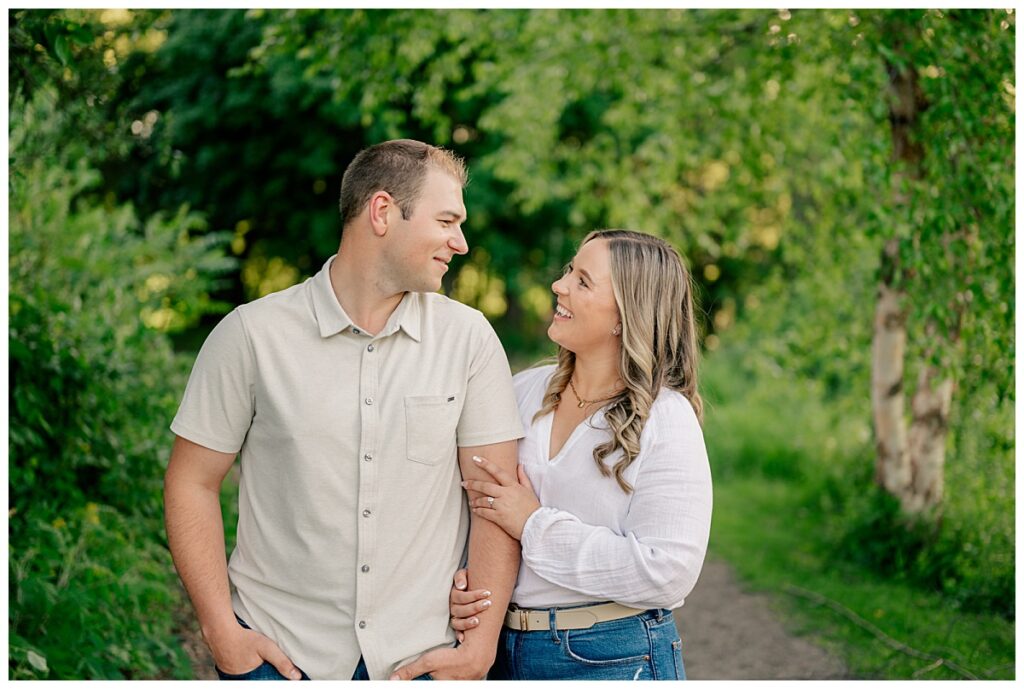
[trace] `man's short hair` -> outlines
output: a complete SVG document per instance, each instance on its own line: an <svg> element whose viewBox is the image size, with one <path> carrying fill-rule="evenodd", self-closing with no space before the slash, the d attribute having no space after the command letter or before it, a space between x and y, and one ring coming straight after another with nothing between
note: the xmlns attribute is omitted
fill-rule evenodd
<svg viewBox="0 0 1024 689"><path fill-rule="evenodd" d="M395 199L404 219L409 218L418 199L429 169L434 168L446 173L465 187L469 178L464 161L450 151L411 139L401 139L383 142L360 151L349 165L343 176L339 205L343 229L360 214L374 193L384 190Z"/></svg>

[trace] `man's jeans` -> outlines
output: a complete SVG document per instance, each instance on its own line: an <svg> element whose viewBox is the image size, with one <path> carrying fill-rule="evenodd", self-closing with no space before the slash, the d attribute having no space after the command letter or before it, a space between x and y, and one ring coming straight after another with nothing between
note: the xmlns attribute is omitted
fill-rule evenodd
<svg viewBox="0 0 1024 689"><path fill-rule="evenodd" d="M363 658L361 657L352 678L353 681L366 681L370 679ZM413 678L413 681L431 681L434 679L427 673Z"/></svg>
<svg viewBox="0 0 1024 689"><path fill-rule="evenodd" d="M264 661L260 666L246 673L235 675L225 673L215 666L220 680L245 680L250 681L273 680L288 680L271 663ZM369 680L368 672L363 659L361 657L352 678L353 681L362 680ZM424 674L413 679L416 680L430 680L434 679L428 674ZM236 615L236 618L241 626L247 629L251 629L243 620ZM304 671L300 669L302 680L311 680Z"/></svg>
<svg viewBox="0 0 1024 689"><path fill-rule="evenodd" d="M223 672L220 668L215 666L217 672L220 680L246 680L250 681L269 680L280 680L289 681L271 663L264 661L261 665L254 669L242 674L230 674ZM247 623L235 614L236 619L241 626L246 629L251 629ZM310 679L300 667L301 677L302 681Z"/></svg>
<svg viewBox="0 0 1024 689"><path fill-rule="evenodd" d="M288 680L270 663L265 660L262 664L253 670L243 674L234 675L222 672L219 668L215 668L221 680L247 680L251 681L266 680ZM310 678L303 671L301 680L309 680Z"/></svg>
<svg viewBox="0 0 1024 689"><path fill-rule="evenodd" d="M680 638L671 611L652 609L638 615L596 624L588 629L519 631L503 628L499 640L496 661L487 678L492 680L685 680ZM551 608L551 620L553 624L555 608Z"/></svg>

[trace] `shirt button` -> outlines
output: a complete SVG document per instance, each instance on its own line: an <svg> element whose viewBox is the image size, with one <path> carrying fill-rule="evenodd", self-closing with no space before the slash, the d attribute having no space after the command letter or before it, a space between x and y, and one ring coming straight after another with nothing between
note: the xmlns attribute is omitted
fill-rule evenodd
<svg viewBox="0 0 1024 689"><path fill-rule="evenodd" d="M353 333L358 335L359 333L360 335L360 330L356 328L353 327L352 330Z"/></svg>
<svg viewBox="0 0 1024 689"><path fill-rule="evenodd" d="M362 515L365 517L370 517L371 515L371 511L367 509L365 510L363 510Z"/></svg>
<svg viewBox="0 0 1024 689"><path fill-rule="evenodd" d="M361 571L364 573L365 573L369 572L370 568L368 565L364 565L361 567Z"/></svg>
<svg viewBox="0 0 1024 689"><path fill-rule="evenodd" d="M364 400L366 405L372 405L373 403L373 402L372 398L367 398Z"/></svg>
<svg viewBox="0 0 1024 689"><path fill-rule="evenodd" d="M367 351L372 352L374 351L374 346L375 345L371 344L367 346Z"/></svg>
<svg viewBox="0 0 1024 689"><path fill-rule="evenodd" d="M359 628L361 629L365 629L367 625L366 621L360 621L358 624Z"/></svg>
<svg viewBox="0 0 1024 689"><path fill-rule="evenodd" d="M366 462L372 461L373 458L371 454L364 454L364 458L363 456L364 461L368 461Z"/></svg>

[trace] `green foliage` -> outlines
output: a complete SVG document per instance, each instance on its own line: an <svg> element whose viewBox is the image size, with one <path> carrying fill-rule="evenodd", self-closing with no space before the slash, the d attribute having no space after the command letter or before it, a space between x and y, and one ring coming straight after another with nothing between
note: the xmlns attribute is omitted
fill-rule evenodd
<svg viewBox="0 0 1024 689"><path fill-rule="evenodd" d="M183 656L171 648L171 613L179 603L162 532L162 475L171 438L167 428L182 390L190 361L173 353L167 331L192 324L201 313L222 307L206 297L214 276L232 267L219 248L225 239L215 234L191 235L203 222L185 209L139 222L130 206L100 203L88 193L101 180L71 148L55 145L66 126L54 91L40 88L30 103L18 102L12 111L10 195L10 295L9 299L10 405L9 468L12 657L11 676L62 678L141 677L164 671L183 672Z"/></svg>
<svg viewBox="0 0 1024 689"><path fill-rule="evenodd" d="M213 228L234 231L233 249L245 266L228 299L242 301L312 274L337 243L336 199L341 170L357 149L385 138L411 136L450 146L470 161L467 236L474 253L445 284L474 306L501 303L496 326L514 350L535 348L550 308L546 287L582 235L595 227L627 226L665 236L682 249L705 287L710 333L726 332L743 314L748 293L770 275L785 286L795 274L809 273L809 283L853 289L854 300L832 290L797 312L798 329L782 331L790 343L826 362L858 356L847 337L829 343L817 319L842 320L838 310L869 304L884 238L903 236L913 360L928 357L950 369L965 389L998 375L1007 395L1012 311L1012 101L1014 17L1002 11L538 10L351 10L141 12L135 32L162 31L167 37L155 50L135 50L111 69L126 76L112 113L152 124L131 139L132 154L108 159L118 196L132 198L145 213L186 202L205 210ZM927 106L919 128L925 150L923 178L902 191L908 202L896 203L886 63L917 69ZM840 365L826 372L839 385L845 377ZM851 246L857 257L849 271L844 258Z"/></svg>
<svg viewBox="0 0 1024 689"><path fill-rule="evenodd" d="M973 395L979 386L995 384L998 394L1013 399L1014 230L1015 190L1013 137L1015 133L1014 92L1015 67L1014 58L1015 15L1005 9L868 13L871 42L886 60L917 71L924 106L915 136L924 151L920 170L905 170L897 188L875 200L872 212L881 222L874 230L901 240L897 284L907 291L911 358L924 358L944 368L959 383L959 394ZM905 203L893 203L897 192L906 197Z"/></svg>
<svg viewBox="0 0 1024 689"><path fill-rule="evenodd" d="M86 48L93 43L96 31L93 17L88 14L53 10L16 10L11 12L9 37L11 44L11 56L10 93L12 97L30 97L35 90L45 85L59 84L64 85L63 70L73 64L75 52Z"/></svg>
<svg viewBox="0 0 1024 689"><path fill-rule="evenodd" d="M450 146L471 161L467 238L488 273L502 277L508 293L508 332L525 324L539 337L531 288L545 288L580 237L594 227L624 225L666 236L682 247L697 267L721 263L731 272L719 285L756 276L773 258L791 214L837 193L826 183L847 175L851 157L835 153L837 140L856 146L878 140L861 111L841 99L851 88L833 72L874 58L867 49L830 57L820 39L822 18L832 21L833 13L785 15L769 11L680 11L303 10L232 12L175 12L157 20L169 37L157 52L133 55L121 69L130 74L121 101L139 118L149 110L160 115L151 133L139 138L130 164L144 174L124 176L120 190L148 208L189 199L209 212L213 227L237 228L239 255L253 267L276 255L308 274L337 243L336 192L344 164L361 146L390 137L413 136ZM805 126L843 135L804 137ZM841 20L837 32L856 33Z"/></svg>
<svg viewBox="0 0 1024 689"><path fill-rule="evenodd" d="M273 71L244 70L251 51L257 50L266 22L257 11L177 10L146 17L153 29L167 36L156 51L134 51L115 67L125 78L109 110L126 121L151 122L131 138L131 154L106 161L112 187L121 198L131 198L143 214L186 203L203 211L212 229L233 232L232 251L246 261L222 294L238 303L264 294L259 284L272 259L292 268L273 287L278 290L317 270L326 255L336 250L340 233L337 202L343 164L369 141L327 102L331 81L311 78L293 54Z"/></svg>
<svg viewBox="0 0 1024 689"><path fill-rule="evenodd" d="M1006 428L1012 428L1013 403L999 400L992 385L985 395L972 395L970 411L961 410L952 425L959 430L951 439L946 470L946 498L938 519L909 519L900 513L897 501L871 484L871 461L866 447L858 462L831 458L850 474L841 476L833 471L822 478L821 491L826 497L816 501L825 517L833 555L872 569L887 576L941 592L950 605L958 609L994 612L1012 621L1015 617L1015 533L1014 450L1012 438L1006 436Z"/></svg>
<svg viewBox="0 0 1024 689"><path fill-rule="evenodd" d="M179 398L189 361L173 356L168 336L196 346L223 302L237 303L286 286L315 271L338 241L337 193L343 168L360 147L402 135L446 145L465 157L471 168L466 233L473 252L449 276L444 290L491 315L516 368L551 350L543 333L551 306L550 282L586 231L621 225L665 236L687 255L708 317L707 434L716 480L781 479L803 498L794 508L818 525L836 561L926 586L962 609L1007 611L1013 592L1014 41L1016 16L1003 10L353 10L13 10L10 17L11 133L10 189L11 545L27 575L18 585L25 601L48 580L25 554L36 540L59 543L41 526L100 503L159 541L159 483L169 421ZM904 525L872 490L869 376L872 316L882 245L893 236L901 242L899 284L907 291L910 381L923 361L939 364L957 381L949 437L945 508L937 529ZM915 69L926 106L914 134L924 153L919 171L894 166L888 68ZM12 666L19 676L55 676L61 652L12 627ZM130 538L123 547L151 564L158 557ZM224 260L221 246L229 241L237 263Z"/></svg>
<svg viewBox="0 0 1024 689"><path fill-rule="evenodd" d="M1013 224L1012 105L1005 95L1012 84L1012 18L1003 12L856 12L849 19L876 57L873 70L860 57L837 69L835 76L859 89L858 102L880 105L876 115L852 121L848 142L835 145L860 172L825 176L826 186L808 185L812 201L795 215L765 278L738 293L733 310L723 309L715 317L721 325L711 344L723 343L709 360L708 396L712 404L706 429L718 478L781 477L808 490L810 514L823 525L829 554L942 594L953 606L994 612L1012 619L1015 581L1014 554L1013 323ZM908 324L907 388L925 362L941 365L957 384L947 446L945 500L938 525L906 520L874 487L869 385L873 309L882 245L891 236L902 241L900 284L907 292ZM919 129L925 157L919 179L900 178L890 162L885 77L879 68L888 59L919 70L927 105ZM818 195L830 187L840 194L829 199ZM832 55L849 54L841 45L833 45Z"/></svg>
<svg viewBox="0 0 1024 689"><path fill-rule="evenodd" d="M753 347L735 346L709 356L703 371L702 392L706 405L705 433L716 481L755 476L801 482L812 480L837 459L847 466L863 461L871 431L863 416L839 405L824 381L780 368Z"/></svg>
<svg viewBox="0 0 1024 689"><path fill-rule="evenodd" d="M894 580L904 580L941 593L954 606L970 610L990 611L1011 620L1015 617L1015 573L1012 565L1014 544L1011 531L1003 530L986 534L976 521L967 521L964 515L956 514L938 523L922 519L910 520L900 512L899 500L876 488L848 496L841 523L833 524L832 532L838 531L832 552L837 556L866 567Z"/></svg>
<svg viewBox="0 0 1024 689"><path fill-rule="evenodd" d="M48 140L45 118L57 116L41 94L12 133L12 150L32 163L14 168L11 176L10 281L11 451L11 506L81 504L87 498L134 513L155 514L159 509L162 469L153 456L167 440L165 434L142 420L168 419L180 390L168 385L168 374L181 375L182 364L174 359L167 338L159 333L193 323L200 314L219 306L208 301L209 276L230 267L217 248L225 239L213 233L193 239L189 234L202 226L200 218L184 209L169 217L157 215L140 224L130 206L76 205L73 201L99 181L96 173L81 165L71 170L47 159L35 147Z"/></svg>
<svg viewBox="0 0 1024 689"><path fill-rule="evenodd" d="M1005 440L1006 427L1012 428L1013 403L997 401L996 395L975 398L982 408L957 421L946 473L947 498L940 521L910 520L900 514L898 502L873 486L873 454L869 409L845 389L831 390L821 382L783 369L756 347L728 347L709 357L705 365L706 437L717 493L738 481L786 481L792 485L791 495L800 496L788 507L817 528L815 538L808 548L830 568L840 561L940 594L950 608L1014 617L1015 583L1014 552L1014 447ZM868 371L863 368L848 386L852 389L866 388Z"/></svg>
<svg viewBox="0 0 1024 689"><path fill-rule="evenodd" d="M10 679L144 679L170 675L178 679L190 678L188 659L174 637L174 611L180 604L168 550L153 539L153 525L123 515L114 508L88 503L81 507L61 510L55 520L45 509L31 509L28 514L16 514L11 521L18 524L19 539L11 539L9 554L9 583Z"/></svg>
<svg viewBox="0 0 1024 689"><path fill-rule="evenodd" d="M13 113L19 102L29 102L39 90L55 93L61 104L61 117L50 125L63 128L60 138L66 160L87 159L93 168L99 168L106 161L127 156L131 141L127 135L131 124L118 117L105 116L121 79L116 71L108 68L106 62L130 46L143 46L149 36L141 19L146 13L139 13L137 18L143 25L140 30L136 25L104 18L111 13L125 12L128 18L132 14L122 10L11 10L9 14L10 70L9 109ZM20 164L18 159L30 152L11 150L12 162Z"/></svg>
<svg viewBox="0 0 1024 689"><path fill-rule="evenodd" d="M497 276L507 310L496 326L515 351L542 337L547 285L583 234L596 227L627 226L667 237L684 251L705 288L710 332L724 331L741 316L750 290L771 275L785 286L795 273L808 273L809 283L855 290L854 300L834 289L797 312L798 329L782 331L789 342L827 362L858 356L847 337L831 343L817 319L843 320L837 309L861 307L855 318L862 323L873 291L881 245L889 235L903 236L913 359L927 356L950 368L966 389L985 377L1006 376L1012 311L1012 113L1010 102L1014 17L1000 11L923 12L919 11L379 10L168 12L154 21L169 37L156 52L137 52L118 68L129 74L119 102L137 117L158 115L153 131L137 138L128 165L144 174L121 175L118 191L150 210L187 200L208 211L213 227L235 230L235 250L252 276L277 271L276 282L245 277L246 291L230 298L252 298L270 284L283 286L313 272L337 243L336 192L344 164L360 147L389 137L412 136L450 146L470 160L467 236L474 253L447 285L476 307L484 304ZM928 106L921 123L926 169L903 206L894 202L886 60L918 69ZM841 366L826 373L841 385ZM487 294L460 283L488 285Z"/></svg>
<svg viewBox="0 0 1024 689"><path fill-rule="evenodd" d="M807 634L811 642L820 643L845 660L850 676L857 679L964 679L964 675L945 665L895 650L866 629L832 609L799 594L806 592L827 598L895 640L921 652L945 658L977 678L991 680L1012 680L1015 676L1015 623L1000 615L951 604L949 597L899 578L893 578L833 555L830 531L824 529L818 511L810 505L821 492L813 485L753 477L715 483L715 507L709 556L727 559L742 577L746 587L769 593L792 633Z"/></svg>

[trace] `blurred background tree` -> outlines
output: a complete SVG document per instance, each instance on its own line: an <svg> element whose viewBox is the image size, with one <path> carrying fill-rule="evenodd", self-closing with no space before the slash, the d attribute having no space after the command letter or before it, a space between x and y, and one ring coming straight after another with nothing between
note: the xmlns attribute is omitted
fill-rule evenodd
<svg viewBox="0 0 1024 689"><path fill-rule="evenodd" d="M782 481L822 535L815 548L854 566L933 591L958 608L1013 618L1013 255L1014 15L1012 11L742 10L458 10L19 10L10 12L11 210L11 459L12 677L107 677L186 673L169 647L170 617L137 648L107 619L108 643L78 659L67 656L68 640L35 623L39 609L62 609L70 579L58 565L78 548L100 547L93 516L107 513L139 530L127 558L167 567L159 524L159 478L169 445L166 431L195 350L227 308L304 280L338 247L337 197L342 172L357 150L386 138L413 137L452 148L469 162L467 238L472 249L442 288L491 318L517 370L552 350L544 333L553 306L549 286L583 235L597 227L628 227L664 236L688 257L705 313L707 437L719 495L746 481ZM934 381L944 397L926 405Z"/></svg>

